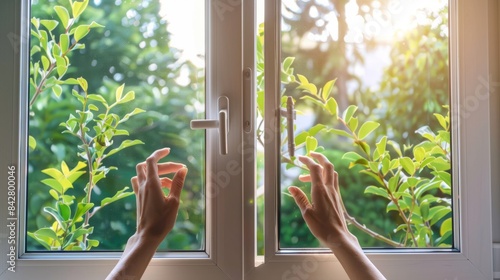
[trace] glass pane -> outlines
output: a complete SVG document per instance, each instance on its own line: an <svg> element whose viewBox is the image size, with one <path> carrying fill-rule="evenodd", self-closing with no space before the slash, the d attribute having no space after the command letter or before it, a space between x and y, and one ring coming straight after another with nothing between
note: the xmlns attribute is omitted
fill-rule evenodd
<svg viewBox="0 0 500 280"><path fill-rule="evenodd" d="M33 0L31 7L32 17L29 108L29 162L27 196L27 228L26 247L28 251L66 250L121 251L136 227L135 197L130 186L130 178L135 175L135 166L155 150L164 147L173 148L167 160L186 164L189 171L176 226L160 246L159 251L187 250L192 251L205 250L205 136L203 131L194 131L189 128L189 120L205 117L205 1L141 0L86 0L80 1L58 0Z"/></svg>
<svg viewBox="0 0 500 280"><path fill-rule="evenodd" d="M282 5L282 81L283 89L282 108L286 109L287 97L291 97L297 114L292 138L287 136L287 119L282 117L281 188L279 240L281 249L294 248L315 248L321 246L307 228L295 203L288 194L287 187L291 185L300 186L310 195L309 185L298 181L298 176L305 172L290 151L290 141L294 140L295 156L317 151L327 156L334 164L339 174L341 191L350 229L357 237L363 247L391 248L398 247L427 248L453 248L451 174L450 121L448 116L449 84L448 1L375 0L325 1L284 1Z"/></svg>

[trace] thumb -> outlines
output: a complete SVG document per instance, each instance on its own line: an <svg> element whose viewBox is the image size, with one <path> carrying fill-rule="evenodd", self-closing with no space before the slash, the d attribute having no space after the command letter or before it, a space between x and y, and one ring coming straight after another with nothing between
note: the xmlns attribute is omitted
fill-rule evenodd
<svg viewBox="0 0 500 280"><path fill-rule="evenodd" d="M172 186L171 186L169 195L170 195L177 198L178 199L180 198L180 194L184 184L185 179L187 172L187 168L184 167L177 171L172 180Z"/></svg>
<svg viewBox="0 0 500 280"><path fill-rule="evenodd" d="M288 189L290 193L293 197L296 203L300 209L302 213L304 213L306 209L311 207L311 205L307 197L304 192L300 189L294 186L290 187Z"/></svg>

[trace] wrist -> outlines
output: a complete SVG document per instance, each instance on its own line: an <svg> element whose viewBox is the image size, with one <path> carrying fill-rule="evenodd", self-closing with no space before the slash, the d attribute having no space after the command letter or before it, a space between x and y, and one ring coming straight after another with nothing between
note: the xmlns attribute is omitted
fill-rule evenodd
<svg viewBox="0 0 500 280"><path fill-rule="evenodd" d="M136 231L129 239L126 246L133 245L131 246L136 245L142 244L140 245L143 246L143 244L147 244L149 248L150 247L154 247L156 251L156 249L163 240L163 238L153 236L146 233L142 231Z"/></svg>
<svg viewBox="0 0 500 280"><path fill-rule="evenodd" d="M341 236L341 237L336 239L336 242L329 242L326 244L328 248L334 252L334 253L339 250L350 250L348 251L357 250L362 250L362 249L356 237L349 233L345 236Z"/></svg>

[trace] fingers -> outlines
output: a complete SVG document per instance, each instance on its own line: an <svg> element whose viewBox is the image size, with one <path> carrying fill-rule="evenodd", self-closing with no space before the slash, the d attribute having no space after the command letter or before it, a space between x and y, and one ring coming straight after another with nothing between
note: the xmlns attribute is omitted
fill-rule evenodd
<svg viewBox="0 0 500 280"><path fill-rule="evenodd" d="M146 179L146 175L145 162L142 162L136 165L136 171L137 177L139 181L144 181Z"/></svg>
<svg viewBox="0 0 500 280"><path fill-rule="evenodd" d="M173 162L166 162L168 163L163 163L157 164L158 168L157 166L158 173L159 175L163 175L176 172L180 170L181 168L186 167L184 164Z"/></svg>
<svg viewBox="0 0 500 280"><path fill-rule="evenodd" d="M170 178L164 177L165 178L160 178L160 182L162 187L170 189L172 185L172 180Z"/></svg>
<svg viewBox="0 0 500 280"><path fill-rule="evenodd" d="M187 168L183 167L178 171L175 174L171 184L169 197L170 196L172 196L178 199L179 199L181 191L183 187L185 179L187 172Z"/></svg>
<svg viewBox="0 0 500 280"><path fill-rule="evenodd" d="M302 182L311 182L311 176L308 174L304 175L299 175L299 178L298 179Z"/></svg>
<svg viewBox="0 0 500 280"><path fill-rule="evenodd" d="M152 155L147 158L146 163L146 172L148 177L150 178L154 178L158 177L158 169L157 165L159 160L164 157L168 155L170 152L170 148L164 148L162 149L156 150Z"/></svg>
<svg viewBox="0 0 500 280"><path fill-rule="evenodd" d="M313 203L317 203L322 195L325 195L326 189L324 185L322 176L323 172L322 166L318 164L312 159L308 157L299 156L299 160L307 166L310 172L311 188L311 198Z"/></svg>
<svg viewBox="0 0 500 280"><path fill-rule="evenodd" d="M327 186L333 186L334 184L335 172L333 164L322 154L318 153L311 152L311 157L315 159L320 163L324 170L323 175L324 181Z"/></svg>
<svg viewBox="0 0 500 280"><path fill-rule="evenodd" d="M299 156L299 161L300 161L307 166L310 172L310 178L307 178L310 180L314 182L315 181L322 181L322 176L323 168L312 159L308 157L303 156ZM304 177L302 178L306 178L308 177Z"/></svg>
<svg viewBox="0 0 500 280"><path fill-rule="evenodd" d="M131 178L131 183L134 193L136 194L138 193L139 185L138 178L137 176L133 176L135 177Z"/></svg>
<svg viewBox="0 0 500 280"><path fill-rule="evenodd" d="M296 203L300 209L303 214L307 208L313 207L312 206L304 192L300 189L292 186L293 187L289 187L288 189L290 193L293 197Z"/></svg>

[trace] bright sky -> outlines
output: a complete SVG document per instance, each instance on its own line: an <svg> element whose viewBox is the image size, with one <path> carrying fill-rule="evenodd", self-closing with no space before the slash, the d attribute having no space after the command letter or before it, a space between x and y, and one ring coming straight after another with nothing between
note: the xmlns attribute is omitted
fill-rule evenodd
<svg viewBox="0 0 500 280"><path fill-rule="evenodd" d="M198 64L204 65L205 43L205 0L160 0L161 8L160 15L166 19L169 22L168 29L172 36L171 41L172 46L183 51L183 57L192 61Z"/></svg>

